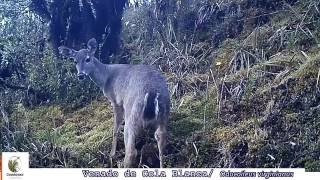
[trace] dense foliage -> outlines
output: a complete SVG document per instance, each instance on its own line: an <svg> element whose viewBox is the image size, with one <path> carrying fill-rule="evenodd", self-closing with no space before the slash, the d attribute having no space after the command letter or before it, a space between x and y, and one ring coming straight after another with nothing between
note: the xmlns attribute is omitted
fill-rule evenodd
<svg viewBox="0 0 320 180"><path fill-rule="evenodd" d="M89 0L65 0L67 1L55 0L51 1L45 0L31 0L30 8L35 12L42 17L43 20L49 22L49 33L50 35L48 41L50 41L54 49L57 53L57 48L61 45L65 45L77 49L82 48L90 38L95 37L101 45L100 46L98 55L101 60L106 63L109 63L109 56L116 53L119 47L119 36L121 29L121 21L123 10L127 0L97 0L93 1Z"/></svg>

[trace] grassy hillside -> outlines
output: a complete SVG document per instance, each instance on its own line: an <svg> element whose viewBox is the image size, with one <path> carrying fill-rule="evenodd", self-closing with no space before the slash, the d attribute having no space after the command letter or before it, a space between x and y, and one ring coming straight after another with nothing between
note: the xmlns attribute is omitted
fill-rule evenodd
<svg viewBox="0 0 320 180"><path fill-rule="evenodd" d="M152 10L152 6L142 5L136 9L131 8L126 11L123 21L123 30L122 35L124 45L121 56L129 59L130 63L156 64L167 77L172 99L172 109L169 127L169 143L166 149L165 167L262 167L305 168L309 171L320 171L320 42L320 11L320 2L310 0L308 1L271 1L267 3L255 4L250 1L224 1L218 6L218 1L193 2L192 6L182 4L162 22L162 29L147 13ZM111 163L109 159L112 137L112 112L109 104L102 95L79 107L56 103L29 108L19 104L15 105L8 116L15 130L11 150L30 151L32 160L31 167L120 167L124 156L124 147L121 139L116 160ZM141 165L154 166L157 162L155 141L147 137L142 137L141 141L147 143L142 150ZM225 13L220 22L220 13ZM191 28L195 22L197 27ZM229 12L235 12L234 16Z"/></svg>

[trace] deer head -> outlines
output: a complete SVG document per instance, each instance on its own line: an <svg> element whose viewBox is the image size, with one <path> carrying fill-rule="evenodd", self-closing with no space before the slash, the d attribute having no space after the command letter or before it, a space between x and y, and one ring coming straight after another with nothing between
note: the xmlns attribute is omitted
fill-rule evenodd
<svg viewBox="0 0 320 180"><path fill-rule="evenodd" d="M95 67L94 62L98 60L94 57L95 51L96 51L98 46L97 41L93 38L88 41L86 49L82 49L78 51L69 48L64 46L60 46L58 49L60 54L66 57L71 58L73 59L76 64L77 74L77 75L80 81L81 80L85 78L85 76L89 75L94 71Z"/></svg>

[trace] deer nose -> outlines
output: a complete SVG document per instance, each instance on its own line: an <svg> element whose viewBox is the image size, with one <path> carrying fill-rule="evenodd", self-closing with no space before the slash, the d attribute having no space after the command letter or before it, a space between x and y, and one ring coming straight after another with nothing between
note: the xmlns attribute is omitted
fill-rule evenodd
<svg viewBox="0 0 320 180"><path fill-rule="evenodd" d="M79 80L83 80L85 78L85 74L81 73L80 73L77 75Z"/></svg>

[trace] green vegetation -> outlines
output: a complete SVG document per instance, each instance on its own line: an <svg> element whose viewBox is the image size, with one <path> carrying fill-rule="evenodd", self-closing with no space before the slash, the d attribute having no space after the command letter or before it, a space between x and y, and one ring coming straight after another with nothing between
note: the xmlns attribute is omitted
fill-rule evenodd
<svg viewBox="0 0 320 180"><path fill-rule="evenodd" d="M15 160L9 160L8 165L9 170L12 172L17 172L18 171L17 166L18 166L18 162L15 158Z"/></svg>
<svg viewBox="0 0 320 180"><path fill-rule="evenodd" d="M170 136L165 159L165 167L262 167L305 168L309 171L320 171L320 36L320 3L315 0L299 1L292 0L280 1L274 0L266 2L243 0L208 1L202 0L189 2L168 0L169 6L161 9L159 4L140 3L139 7L129 7L124 11L122 35L123 46L120 53L112 58L124 60L133 64L140 63L157 65L167 77L171 94L172 109L169 127ZM6 91L17 99L12 100L2 92L2 115L3 151L30 151L33 167L120 167L124 156L122 136L115 163L109 160L112 137L112 112L110 106L93 84L84 87L85 82L78 82L75 78L73 64L58 61L48 47L39 66L27 68L28 81L32 87L46 98L42 100L36 95L29 105L17 100L22 97L21 93ZM141 158L143 164L152 164L152 154L156 147L154 141L147 138L141 140L147 141L144 156L151 156ZM40 76L47 73L47 77Z"/></svg>

